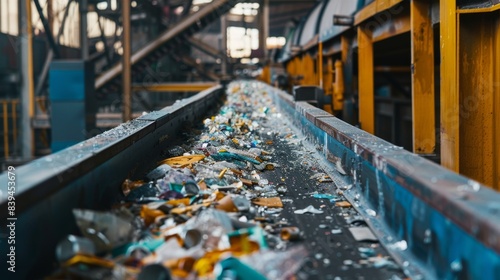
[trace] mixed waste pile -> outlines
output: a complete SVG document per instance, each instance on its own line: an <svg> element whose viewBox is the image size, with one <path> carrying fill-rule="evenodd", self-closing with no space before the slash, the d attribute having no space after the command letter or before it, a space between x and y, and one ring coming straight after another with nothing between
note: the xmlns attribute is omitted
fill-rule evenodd
<svg viewBox="0 0 500 280"><path fill-rule="evenodd" d="M74 209L73 213L82 236L69 235L57 245L56 254L61 266L52 278L101 279L265 279L292 279L310 254L303 244L304 237L300 228L281 216L284 206L290 199L284 197L292 186L285 179L270 181L264 175L282 168L274 159L274 141L278 141L271 132L280 114L275 108L268 107L272 102L267 94L254 89L255 85L250 84L231 84L228 88L227 100L217 115L203 121L204 129L192 136L190 142L169 148L168 156L140 180L125 180L122 185L124 200L107 213L85 209ZM311 197L328 201L337 207L350 207L349 203L335 194L314 192ZM316 215L324 213L321 208L310 205L302 209L294 209L294 214ZM322 182L332 182L328 175L319 172L312 180ZM373 248L369 247L359 251L368 258L375 256ZM280 136L279 141L294 141L293 134ZM332 235L342 233L341 229L327 229ZM386 258L378 258L386 264L394 264Z"/></svg>

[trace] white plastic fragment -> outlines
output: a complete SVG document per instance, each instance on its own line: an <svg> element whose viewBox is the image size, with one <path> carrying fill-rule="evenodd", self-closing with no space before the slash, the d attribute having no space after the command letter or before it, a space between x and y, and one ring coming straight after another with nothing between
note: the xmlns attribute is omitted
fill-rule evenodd
<svg viewBox="0 0 500 280"><path fill-rule="evenodd" d="M323 212L324 211L315 208L314 206L310 205L309 206L303 209L295 210L294 213L297 214L303 214L307 213L316 214L322 214Z"/></svg>

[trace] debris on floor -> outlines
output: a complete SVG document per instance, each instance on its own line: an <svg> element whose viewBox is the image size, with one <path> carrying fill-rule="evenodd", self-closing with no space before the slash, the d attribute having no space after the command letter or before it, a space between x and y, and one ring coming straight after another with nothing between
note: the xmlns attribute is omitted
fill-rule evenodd
<svg viewBox="0 0 500 280"><path fill-rule="evenodd" d="M348 219L357 215L351 205L335 187L332 178L306 158L310 151L305 151L301 140L290 130L283 131L277 128L284 127L281 113L276 110L267 94L248 82L229 86L226 102L217 115L203 120L204 130L183 145L170 148L168 152L170 156L157 163L156 167L141 178L129 178L122 183L123 201L108 212L80 209L72 211L82 236L69 235L61 241L56 250L61 267L52 278L119 279L242 279L319 279L318 262L333 275L342 270L361 267L359 263L343 257L340 252L311 252L317 247L338 248L342 246L360 246L351 250L372 267L398 267L389 259L380 255L382 248L363 245L337 245L338 240L352 239L346 232L350 232L356 241L378 241L370 229L345 223ZM273 179L266 174L286 174L290 164L295 164L315 175L303 177L311 182L309 186L297 185L293 178L283 175ZM276 147L283 144L300 149L277 152ZM324 236L324 245L311 238L311 234ZM342 176L348 174L339 163L335 167ZM309 202L299 208L294 203L301 200ZM317 221L318 225L313 228L307 225L307 221ZM292 157L290 161L277 161L282 156ZM340 225L338 215L346 215ZM319 191L314 189L319 184L325 187ZM293 220L284 216L298 214Z"/></svg>

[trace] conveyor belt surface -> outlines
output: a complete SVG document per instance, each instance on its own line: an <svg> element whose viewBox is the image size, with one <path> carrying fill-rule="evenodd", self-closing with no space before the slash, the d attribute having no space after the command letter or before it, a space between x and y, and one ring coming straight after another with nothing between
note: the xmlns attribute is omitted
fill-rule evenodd
<svg viewBox="0 0 500 280"><path fill-rule="evenodd" d="M290 122L279 113L265 90L252 81L229 85L227 101L216 116L204 120L205 126L199 135L191 130L179 132L178 138L183 144L169 148L161 168L154 169L161 174L137 174L132 178L122 185L126 203L115 204L114 209L127 209L108 213L118 220L123 211L141 216L122 224L108 221L102 225L99 216L105 213L78 209L74 213L81 233L95 244L96 252L103 251L102 239L109 240L105 247L112 252L123 246L129 247L121 253L108 254L90 261L75 261L81 256L71 257L74 247L65 248L65 243L59 243L57 251L58 259L65 255L56 277L85 275L91 278L111 278L118 273L117 268L109 269L107 277L105 265L95 265L100 261L113 262L130 270L126 276L136 277L135 268L139 273L138 280L154 262L170 268L172 277L180 279L219 279L233 275L235 279L255 279L241 269L228 268L225 273L213 268L221 265L229 249L235 256L256 258L246 264L269 279L285 279L293 275L299 279L402 279L402 272L375 239L356 241L349 229L354 228L370 232L363 219L343 197L342 192L347 187L344 183L337 188L330 175L325 174L318 162L320 158L313 146L304 145L305 138L299 130L293 130ZM239 248L240 243L232 240L227 245L213 232L226 231L227 236L233 236L238 231L236 225L230 230L209 223L223 223L226 211L234 221L247 222L241 230L254 231L263 229L264 240L258 242L259 249L247 251ZM144 244L155 240L164 244L134 258L125 256L132 246L147 246L125 244ZM218 245L214 247L207 241L201 241L199 246L184 246L191 241L186 233L199 232L203 235L203 240L217 239ZM139 235L130 233L118 238L109 232L121 233L131 225ZM177 263L186 261L186 255L194 263L191 268L181 267ZM173 231L184 247L177 247L171 242ZM185 197L191 198L191 205L176 205ZM208 220L201 224L197 221L209 215L218 222ZM285 258L280 259L271 252L285 252ZM272 264L265 264L263 258L278 259ZM297 213L310 207L317 213ZM298 232L282 237L291 227ZM200 267L203 262L210 263L208 271ZM225 206L228 199L238 207ZM105 238L96 238L96 232L100 232ZM264 199L273 199L274 203L266 203ZM162 205L175 205L165 210ZM254 233L249 240L254 240Z"/></svg>
<svg viewBox="0 0 500 280"><path fill-rule="evenodd" d="M157 228L172 215L177 216L168 222L170 226L196 223L191 221L207 213L222 221L227 220L223 214L213 214L230 192L242 196L237 199L238 211L227 214L240 221L259 226L229 235L233 238L247 234L257 238L241 242L233 253L242 260L246 258L251 268L238 266L248 273L259 271L274 280L283 271L293 272L298 279L397 279L407 276L417 279L468 279L497 279L500 260L498 256L498 194L473 181L453 173L351 126L304 102L294 102L289 95L258 82L233 83L229 88L226 106L218 110L222 87L208 90L163 110L151 113L117 128L50 156L42 158L16 170L15 247L17 265L21 268L13 279L37 279L50 273L56 266L56 246L70 234L99 236L120 230L99 231L95 223L82 224L82 217L96 217L97 213L108 213L119 204L137 215L127 224L140 233L159 233L161 245L169 241L166 253L180 246L175 239L187 240L183 234L173 239ZM124 195L122 187L125 179L150 181L146 175L163 160L171 164L179 153L202 154L206 157L192 162L194 181L200 189L205 181L207 195L217 189L221 195L203 197L204 207L199 209L172 207L156 209L165 202L150 198L158 195L164 201L171 195L193 196L193 184L168 185L181 193L162 194L165 189L145 188L146 195ZM124 252L113 250L115 255L98 254L104 274L111 264L140 268L119 271L137 275L142 267L136 262L129 263L118 257ZM301 234L289 230L284 239L299 237L297 241L281 240L282 227L297 227ZM133 245L146 235L132 235L120 240ZM212 258L210 264L241 265L234 259L221 263L219 258ZM289 261L274 263L270 273L258 265L284 259ZM199 165L218 170L201 176ZM206 277L215 277L218 270L206 270ZM3 195L0 201L3 210L7 209L7 199ZM225 276L234 276L238 269L229 269ZM175 272L176 264L161 262ZM0 182L7 182L10 177L2 173ZM9 212L1 211L0 215L5 222ZM257 159L251 153L266 151ZM380 239L376 242L367 224ZM12 279L3 270L1 279ZM165 220L151 216L167 214ZM252 259L251 249L260 254ZM266 202L265 196L273 197L272 202ZM114 242L104 242L110 248ZM269 245L272 251L262 250ZM203 259L205 252L195 259ZM238 100L239 93L246 97Z"/></svg>

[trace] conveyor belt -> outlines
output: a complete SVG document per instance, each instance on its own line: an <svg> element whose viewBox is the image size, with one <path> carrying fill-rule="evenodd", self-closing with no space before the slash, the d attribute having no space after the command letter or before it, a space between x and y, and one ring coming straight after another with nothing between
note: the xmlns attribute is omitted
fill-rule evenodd
<svg viewBox="0 0 500 280"><path fill-rule="evenodd" d="M269 130L260 132L263 138L273 140L275 151L273 155L281 164L273 171L263 173L271 182L283 182L289 190L282 198L286 205L278 218L284 218L304 231L305 243L311 255L296 276L300 279L350 279L354 278L377 279L402 278L403 274L399 269L391 270L386 261L384 269L373 269L374 263L361 256L360 248L375 248L374 254L391 255L396 262L402 265L404 273L412 278L439 279L499 279L500 263L500 218L497 214L500 195L481 185L355 128L304 102L294 102L290 95L256 82L243 82L249 91L258 90L272 97L274 104L269 105L270 110L275 107L277 115L288 119L262 125L270 125ZM16 261L24 267L17 275L22 279L33 279L51 272L55 245L69 233L78 233L71 210L76 208L91 209L109 209L114 202L121 199L120 186L125 179L140 177L167 156L166 152L178 139L179 131L187 123L200 123L221 101L222 87L215 87L160 111L148 114L94 138L16 169L16 247ZM383 250L378 244L355 242L348 228L367 223L388 251ZM313 198L314 191L347 199L358 211L336 205L328 199ZM324 171L331 175L335 183L315 183L311 176ZM308 205L324 211L320 214L292 214ZM6 196L1 196L1 217L5 221L8 216ZM4 186L9 179L7 174L1 174L0 181ZM1 279L10 279L3 269ZM2 251L1 261L5 262L5 255Z"/></svg>

